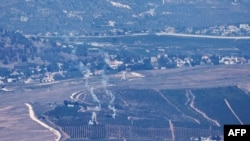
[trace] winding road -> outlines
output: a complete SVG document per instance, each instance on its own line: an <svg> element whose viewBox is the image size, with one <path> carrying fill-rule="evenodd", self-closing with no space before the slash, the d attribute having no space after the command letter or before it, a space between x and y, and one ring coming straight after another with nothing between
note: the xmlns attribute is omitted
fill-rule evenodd
<svg viewBox="0 0 250 141"><path fill-rule="evenodd" d="M216 120L210 118L207 114L195 107L194 102L196 97L194 95L191 91L192 90L188 90L187 93L188 93L188 97L189 95L191 100L190 104L189 104L192 109L203 116L204 118L213 123L217 126L220 127L221 126L220 123Z"/></svg>
<svg viewBox="0 0 250 141"><path fill-rule="evenodd" d="M33 110L33 108L30 104L26 103L24 104L28 107L29 111L29 115L32 120L44 127L55 134L56 136L56 137L55 141L60 141L61 137L62 137L61 133L57 130L49 126L43 122L36 118L35 114Z"/></svg>

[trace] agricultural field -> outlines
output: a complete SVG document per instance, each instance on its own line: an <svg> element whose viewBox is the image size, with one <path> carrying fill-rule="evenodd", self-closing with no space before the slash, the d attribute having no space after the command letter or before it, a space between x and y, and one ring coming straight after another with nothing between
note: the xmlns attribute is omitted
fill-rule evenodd
<svg viewBox="0 0 250 141"><path fill-rule="evenodd" d="M83 100L81 101L64 101L64 104L55 106L53 110L44 111L43 115L47 121L51 122L65 133L69 138L74 140L99 139L123 139L154 140L173 139L173 135L176 140L186 140L191 137L208 136L221 136L223 132L223 124L249 124L249 113L244 110L245 108L250 106L248 101L250 100L249 94L235 86L226 86L228 87L206 88L180 89L134 89L114 87L109 87L108 91L112 92L115 99L111 102L115 109L115 118L113 111L110 107L110 99L105 93L105 88L100 88L94 89L95 96L100 100L101 109L95 109L98 104L91 95L91 92L86 91L78 94L86 95L78 98ZM34 111L42 111L43 107L33 105L38 108ZM229 103L231 108L238 115L234 115L226 103ZM242 104L235 104L240 102Z"/></svg>

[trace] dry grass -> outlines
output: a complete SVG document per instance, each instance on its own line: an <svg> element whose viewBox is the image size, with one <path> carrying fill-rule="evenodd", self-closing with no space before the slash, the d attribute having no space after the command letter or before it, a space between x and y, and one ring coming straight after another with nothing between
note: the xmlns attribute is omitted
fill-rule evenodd
<svg viewBox="0 0 250 141"><path fill-rule="evenodd" d="M29 118L28 111L27 107L23 104L21 105L1 106L0 109L0 137L5 140L8 141L8 140L15 141L49 141L54 139L54 134L42 127L38 124L33 121Z"/></svg>
<svg viewBox="0 0 250 141"><path fill-rule="evenodd" d="M184 68L168 70L146 71L141 73L147 74L145 78L135 79L122 82L121 83L122 86L129 86L135 88L147 88L151 87L158 89L168 89L191 88L205 88L210 87L235 86L239 84L239 83L243 84L249 82L250 78L250 64L245 65L212 66L212 67L203 66L191 68Z"/></svg>
<svg viewBox="0 0 250 141"><path fill-rule="evenodd" d="M246 83L240 83L238 84L238 88L239 88L243 90L248 93L250 93L250 82Z"/></svg>

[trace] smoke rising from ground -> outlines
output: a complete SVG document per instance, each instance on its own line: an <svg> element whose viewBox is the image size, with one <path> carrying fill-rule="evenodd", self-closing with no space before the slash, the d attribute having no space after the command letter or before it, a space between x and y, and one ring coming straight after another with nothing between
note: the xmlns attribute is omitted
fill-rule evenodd
<svg viewBox="0 0 250 141"><path fill-rule="evenodd" d="M92 112L91 121L90 119L88 124L90 125L94 125L94 124L98 125L99 124L97 120L97 116L96 112Z"/></svg>
<svg viewBox="0 0 250 141"><path fill-rule="evenodd" d="M85 87L90 93L92 97L93 101L95 101L97 104L95 109L93 113L92 114L91 120L89 122L90 125L94 124L95 121L97 124L97 116L96 112L99 111L101 111L102 106L101 103L108 103L108 107L106 107L112 111L112 115L111 115L114 120L116 117L116 109L114 105L115 97L115 96L108 88L108 77L105 73L105 68L103 68L102 72L102 76L100 80L101 84L101 86L104 90L104 94L111 100L107 101L101 101L97 96L94 91L96 87L97 86L90 86L89 81L90 75L91 77L91 72L88 65L85 66L84 64L80 62L79 65L79 70L82 71L83 76L85 80ZM108 54L106 53L105 52L103 58L105 62L108 62L110 59Z"/></svg>
<svg viewBox="0 0 250 141"><path fill-rule="evenodd" d="M92 86L90 89L90 93L94 101L98 103L97 110L100 111L101 109L101 105L100 100L99 100L94 92L94 88Z"/></svg>
<svg viewBox="0 0 250 141"><path fill-rule="evenodd" d="M107 80L108 81L107 77L104 72L102 76L103 80L102 78L102 83L105 93L109 98L110 96L110 100L109 103L108 108L113 111L112 116L113 119L115 119L116 115L116 110L114 104L115 99L115 95L109 90L108 90L107 86L108 87L107 83L108 84Z"/></svg>

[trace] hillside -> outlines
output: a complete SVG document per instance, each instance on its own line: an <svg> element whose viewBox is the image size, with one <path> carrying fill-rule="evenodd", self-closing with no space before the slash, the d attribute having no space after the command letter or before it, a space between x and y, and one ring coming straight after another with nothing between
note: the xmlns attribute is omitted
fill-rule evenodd
<svg viewBox="0 0 250 141"><path fill-rule="evenodd" d="M240 23L249 23L249 9L250 5L249 1L245 0L176 0L145 0L141 1L127 0L87 0L83 1L75 0L59 0L61 1L53 0L11 0L13 1L3 0L0 5L1 9L0 18L1 21L0 26L9 30L20 30L27 34L50 33L70 34L69 33L90 35L101 34L111 32L140 32L143 30L152 31L154 32L164 30L168 26L176 28L197 28Z"/></svg>

